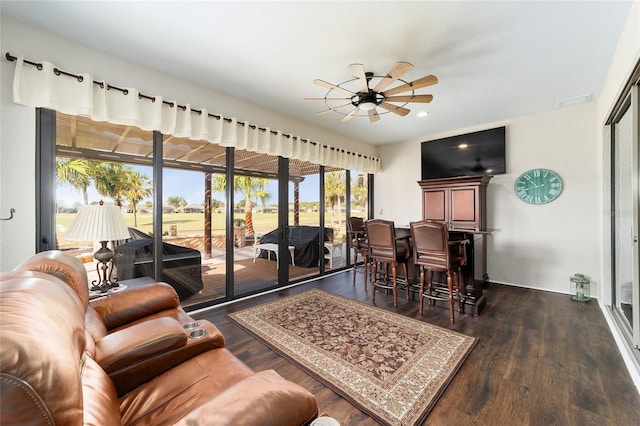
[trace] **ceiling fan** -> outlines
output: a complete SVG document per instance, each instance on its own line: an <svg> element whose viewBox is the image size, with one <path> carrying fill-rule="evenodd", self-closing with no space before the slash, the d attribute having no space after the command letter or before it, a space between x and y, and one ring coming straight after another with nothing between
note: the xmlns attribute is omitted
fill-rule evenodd
<svg viewBox="0 0 640 426"><path fill-rule="evenodd" d="M320 102L325 102L328 108L315 114L320 115L333 112L345 115L341 122L349 121L361 111L366 111L371 123L379 121L379 115L391 112L404 117L411 111L403 106L410 102L428 103L433 99L433 95L416 95L415 90L424 87L437 84L438 80L435 76L429 75L410 82L399 78L414 67L408 62L398 61L385 76L377 76L370 72L365 72L364 65L355 63L347 66L354 78L335 85L319 79L314 80L314 84L330 89L324 98L305 98L305 101ZM329 96L335 91L348 97L333 97ZM348 114L340 111L350 106L354 107ZM399 80L402 84L386 90L391 85ZM377 107L384 108L386 112L379 113L376 109ZM393 96L397 94L410 91L412 94ZM336 106L331 106L335 102L341 103ZM349 90L350 85L355 86L353 90ZM374 82L375 86L371 88ZM402 105L394 105L398 103Z"/></svg>

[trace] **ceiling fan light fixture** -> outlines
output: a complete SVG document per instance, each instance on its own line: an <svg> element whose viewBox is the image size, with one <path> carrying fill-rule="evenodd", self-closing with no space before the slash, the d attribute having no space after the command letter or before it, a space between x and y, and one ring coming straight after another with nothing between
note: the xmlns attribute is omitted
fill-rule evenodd
<svg viewBox="0 0 640 426"><path fill-rule="evenodd" d="M357 105L362 110L367 111L375 109L376 105L377 107L376 103L372 102L363 102Z"/></svg>

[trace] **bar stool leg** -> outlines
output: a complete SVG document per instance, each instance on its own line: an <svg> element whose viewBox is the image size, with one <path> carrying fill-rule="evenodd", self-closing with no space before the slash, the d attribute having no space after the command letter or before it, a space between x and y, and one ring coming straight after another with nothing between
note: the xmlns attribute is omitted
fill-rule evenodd
<svg viewBox="0 0 640 426"><path fill-rule="evenodd" d="M419 314L421 318L423 315L423 310L424 290L425 276L425 272L423 267L420 267L420 303Z"/></svg>
<svg viewBox="0 0 640 426"><path fill-rule="evenodd" d="M393 292L394 308L397 308L397 299L398 295L397 280L397 266L395 262L393 262L392 265L392 277L393 283L392 281L393 287Z"/></svg>
<svg viewBox="0 0 640 426"><path fill-rule="evenodd" d="M375 281L377 277L377 262L374 262L373 267L373 269L371 279L372 288L373 296L372 301L375 302L376 288Z"/></svg>
<svg viewBox="0 0 640 426"><path fill-rule="evenodd" d="M353 271L353 285L355 285L356 281L357 266L358 254L358 250L354 250ZM365 275L365 287L366 285L366 273Z"/></svg>
<svg viewBox="0 0 640 426"><path fill-rule="evenodd" d="M410 299L409 280L408 270L408 266L406 262L403 265L404 272L405 276L406 292L407 301L411 300Z"/></svg>
<svg viewBox="0 0 640 426"><path fill-rule="evenodd" d="M454 311L455 311L454 307L455 301L454 302L453 281L451 275L451 270L447 271L447 283L449 292L450 318L451 324L454 324Z"/></svg>

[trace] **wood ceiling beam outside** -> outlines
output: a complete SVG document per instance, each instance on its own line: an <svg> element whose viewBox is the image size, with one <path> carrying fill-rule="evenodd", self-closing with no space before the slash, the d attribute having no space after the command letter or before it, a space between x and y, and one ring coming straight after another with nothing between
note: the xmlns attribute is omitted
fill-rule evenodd
<svg viewBox="0 0 640 426"><path fill-rule="evenodd" d="M77 132L77 117L75 116L71 116L70 121L70 139L71 145L72 147L76 147Z"/></svg>
<svg viewBox="0 0 640 426"><path fill-rule="evenodd" d="M126 138L131 129L131 126L126 126L123 130L118 140L112 149L112 152L116 152L116 151L118 148Z"/></svg>

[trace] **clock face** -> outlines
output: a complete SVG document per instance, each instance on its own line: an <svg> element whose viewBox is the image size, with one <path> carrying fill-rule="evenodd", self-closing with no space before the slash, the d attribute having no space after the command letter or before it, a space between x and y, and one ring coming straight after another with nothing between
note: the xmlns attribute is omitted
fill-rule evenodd
<svg viewBox="0 0 640 426"><path fill-rule="evenodd" d="M562 181L556 173L547 169L531 169L520 175L516 181L514 187L515 192L519 199L527 203L537 205L549 203L554 200L560 195L563 186Z"/></svg>

